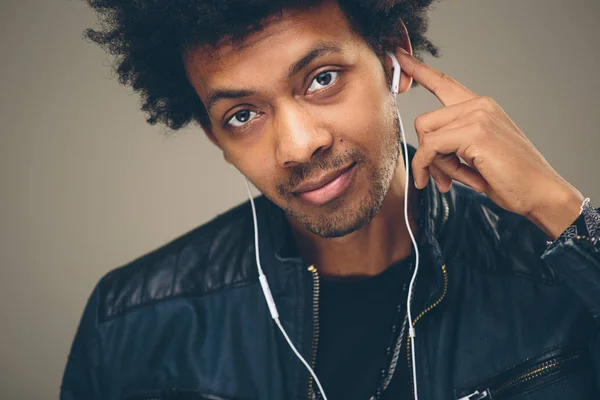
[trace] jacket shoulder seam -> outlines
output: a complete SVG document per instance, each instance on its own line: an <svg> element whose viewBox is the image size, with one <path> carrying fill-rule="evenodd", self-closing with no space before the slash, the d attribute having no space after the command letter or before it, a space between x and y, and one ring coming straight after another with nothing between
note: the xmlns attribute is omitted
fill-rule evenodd
<svg viewBox="0 0 600 400"><path fill-rule="evenodd" d="M125 316L133 312L159 304L184 298L200 298L235 289L250 285L255 282L251 279L246 279L241 281L226 285L218 288L207 290L191 292L182 292L182 293L153 300L148 300L132 306L124 307L118 310L113 313L101 315L98 317L99 325Z"/></svg>

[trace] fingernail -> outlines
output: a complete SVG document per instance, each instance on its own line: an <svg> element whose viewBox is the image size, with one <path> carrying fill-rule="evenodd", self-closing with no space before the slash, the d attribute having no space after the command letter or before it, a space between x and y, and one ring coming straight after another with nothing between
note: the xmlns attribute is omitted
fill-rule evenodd
<svg viewBox="0 0 600 400"><path fill-rule="evenodd" d="M405 49L400 47L399 50L399 52L403 53L401 54L409 55L409 54Z"/></svg>

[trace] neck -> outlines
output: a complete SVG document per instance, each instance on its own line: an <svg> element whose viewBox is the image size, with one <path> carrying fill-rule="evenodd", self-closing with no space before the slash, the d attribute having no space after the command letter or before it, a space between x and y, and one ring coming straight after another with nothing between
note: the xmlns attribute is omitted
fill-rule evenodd
<svg viewBox="0 0 600 400"><path fill-rule="evenodd" d="M400 163L378 214L367 224L357 231L339 238L323 238L297 226L292 222L293 232L302 257L316 266L320 274L327 276L373 276L381 273L392 264L409 256L412 252L412 242L406 224L404 214L405 192L405 169L404 164ZM411 230L418 241L418 235L419 205L418 192L412 180L409 180L409 196L408 213Z"/></svg>

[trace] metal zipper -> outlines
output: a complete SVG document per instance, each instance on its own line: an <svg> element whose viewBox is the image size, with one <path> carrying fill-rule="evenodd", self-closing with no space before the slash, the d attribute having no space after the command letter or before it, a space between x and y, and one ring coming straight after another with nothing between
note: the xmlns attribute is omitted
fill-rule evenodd
<svg viewBox="0 0 600 400"><path fill-rule="evenodd" d="M500 386L489 392L495 394L499 394L520 384L531 380L535 378L540 378L553 372L562 364L566 362L574 361L580 358L580 354L566 359L556 358L546 361L541 364Z"/></svg>
<svg viewBox="0 0 600 400"><path fill-rule="evenodd" d="M314 265L310 265L307 270L312 274L313 282L313 336L311 368L314 370L316 362L316 355L318 346L319 334L319 296L320 284L318 272ZM413 322L413 325L428 312L435 307L442 301L446 294L448 285L448 277L445 265L442 265L442 270L444 274L444 289L442 294L438 300L419 314ZM440 227L439 232L443 229L449 217L449 208L448 201L442 192L442 200L444 211ZM313 400L316 398L313 389L313 377L309 373L308 394L308 399ZM412 366L410 348L410 339L407 334L408 345L407 346L410 376L412 382Z"/></svg>
<svg viewBox="0 0 600 400"><path fill-rule="evenodd" d="M318 272L314 265L311 265L307 270L312 273L313 283L313 334L312 353L311 368L314 370L316 363L316 358L319 336L319 300L320 282ZM315 399L315 394L313 390L313 378L311 374L309 374L308 393L308 399L311 400Z"/></svg>
<svg viewBox="0 0 600 400"><path fill-rule="evenodd" d="M426 308L414 319L413 323L413 327L416 326L417 322L426 314L440 304L445 297L447 292L448 286L448 275L446 266L445 264L441 266L444 277L444 287L441 295L436 301ZM414 385L412 369L410 334L407 337L407 355L409 370L410 381L414 399L415 395L414 390ZM412 295L411 297L411 304L412 302Z"/></svg>
<svg viewBox="0 0 600 400"><path fill-rule="evenodd" d="M519 385L537 378L542 378L556 371L563 363L574 361L580 358L580 355L576 355L565 359L558 357L548 360L530 369L516 377L511 379L506 382L491 389L489 388L482 391L477 390L471 394L463 397L458 400L473 400L492 399L506 391Z"/></svg>
<svg viewBox="0 0 600 400"><path fill-rule="evenodd" d="M445 264L441 266L444 277L444 287L441 296L436 301L421 312L413 321L413 328L419 320L426 314L438 305L439 305L446 295L448 287L448 275L446 266ZM411 347L410 334L407 337L407 357L409 369L410 384L412 389L412 397L415 398L411 354ZM450 211L448 201L443 193L441 193L442 204L444 208L444 212L440 226L437 231L438 235L443 229L449 217ZM412 304L413 291L411 295L410 303Z"/></svg>

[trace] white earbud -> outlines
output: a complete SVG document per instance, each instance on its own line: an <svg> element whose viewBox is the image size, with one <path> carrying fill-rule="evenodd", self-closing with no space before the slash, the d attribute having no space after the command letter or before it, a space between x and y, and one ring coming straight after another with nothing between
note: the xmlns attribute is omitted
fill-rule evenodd
<svg viewBox="0 0 600 400"><path fill-rule="evenodd" d="M397 59L393 53L389 51L386 51L387 56L391 59L393 65L393 69L392 84L391 88L394 95L397 95L399 91L399 85L401 72L401 68Z"/></svg>

